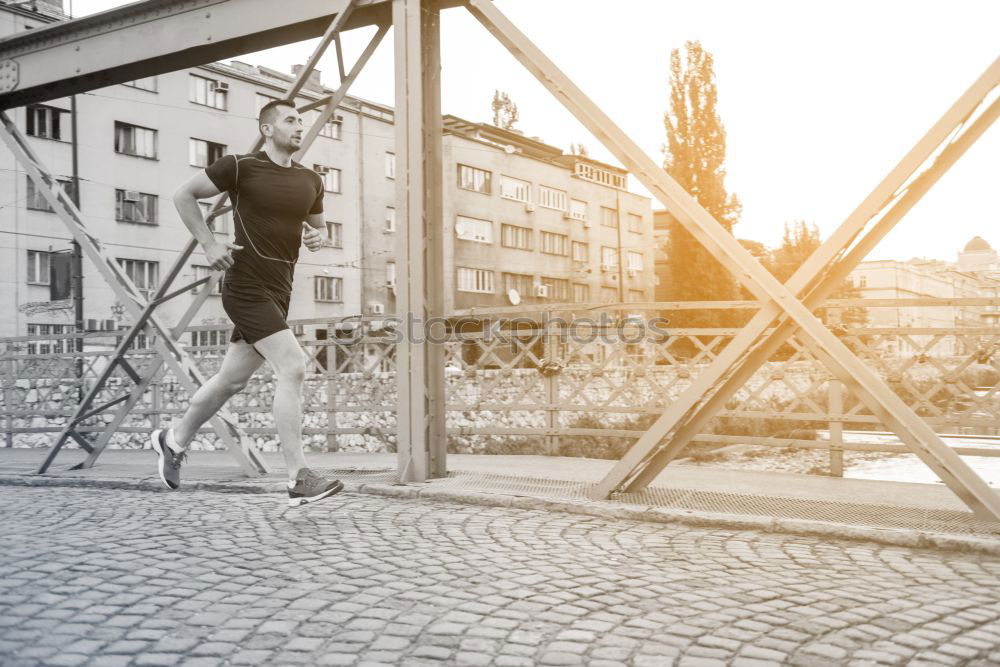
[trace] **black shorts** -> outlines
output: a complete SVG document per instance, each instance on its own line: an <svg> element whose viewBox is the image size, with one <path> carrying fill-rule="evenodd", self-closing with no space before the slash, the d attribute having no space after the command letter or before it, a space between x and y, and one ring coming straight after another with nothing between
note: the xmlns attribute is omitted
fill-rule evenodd
<svg viewBox="0 0 1000 667"><path fill-rule="evenodd" d="M243 340L252 345L258 341L274 333L290 328L286 320L289 306L290 294L275 293L261 286L224 281L221 300L224 310L234 325L231 342Z"/></svg>

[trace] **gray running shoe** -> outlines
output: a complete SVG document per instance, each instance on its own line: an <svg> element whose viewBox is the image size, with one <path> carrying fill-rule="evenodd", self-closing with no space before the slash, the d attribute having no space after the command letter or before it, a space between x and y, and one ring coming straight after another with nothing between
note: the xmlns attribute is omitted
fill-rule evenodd
<svg viewBox="0 0 1000 667"><path fill-rule="evenodd" d="M158 469L160 478L167 487L174 490L179 487L180 479L180 469L187 456L187 451L175 452L167 443L167 437L173 439L169 429L158 429L151 432L150 439L152 448L158 455Z"/></svg>
<svg viewBox="0 0 1000 667"><path fill-rule="evenodd" d="M295 485L288 489L290 507L296 507L309 502L317 501L340 492L344 488L343 483L338 480L327 479L307 468L302 468L297 475Z"/></svg>

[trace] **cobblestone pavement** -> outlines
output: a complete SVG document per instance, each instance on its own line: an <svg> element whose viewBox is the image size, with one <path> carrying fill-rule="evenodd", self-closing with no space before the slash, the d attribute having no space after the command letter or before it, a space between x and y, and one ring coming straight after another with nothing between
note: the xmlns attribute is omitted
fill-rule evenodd
<svg viewBox="0 0 1000 667"><path fill-rule="evenodd" d="M161 493L103 489L0 487L0 662L4 665L281 665L635 665L896 664L995 665L1000 663L1000 559L790 536L605 520L571 515L347 494L296 510L284 509L280 496L199 492Z"/></svg>

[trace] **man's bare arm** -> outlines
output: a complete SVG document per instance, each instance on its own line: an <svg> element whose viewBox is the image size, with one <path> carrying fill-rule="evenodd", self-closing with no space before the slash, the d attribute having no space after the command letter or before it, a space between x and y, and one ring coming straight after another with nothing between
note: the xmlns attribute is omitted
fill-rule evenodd
<svg viewBox="0 0 1000 667"><path fill-rule="evenodd" d="M204 250L208 264L212 269L219 270L227 269L234 263L229 250L237 250L242 248L232 243L218 241L204 219L198 200L216 196L221 192L204 171L199 171L177 189L173 198L174 204L184 224Z"/></svg>

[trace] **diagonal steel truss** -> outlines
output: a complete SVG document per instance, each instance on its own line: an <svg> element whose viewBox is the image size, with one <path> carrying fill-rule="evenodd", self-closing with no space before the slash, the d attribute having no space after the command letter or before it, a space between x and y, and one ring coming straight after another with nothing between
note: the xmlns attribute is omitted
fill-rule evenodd
<svg viewBox="0 0 1000 667"><path fill-rule="evenodd" d="M966 120L1000 82L1000 60L996 61L948 113L828 240L805 263L786 285L779 283L749 252L607 117L583 92L488 0L468 0L469 11L678 218L680 222L765 305L716 363L671 407L635 445L595 490L595 497L606 497L627 485L633 491L647 484L676 453L660 455L660 442L684 425L686 414L724 387L727 375L738 379L768 357L763 353L798 328L811 351L918 455L979 517L1000 521L1000 497L953 452L880 378L810 312L819 299L839 283L839 277L856 264L877 240L896 223L913 201L902 204L904 196L918 197L940 173L934 173L904 192L900 189L939 145ZM864 239L864 251L856 247L840 261L836 261L875 216L896 197L899 201ZM761 341L765 328L776 319L780 322L777 332ZM713 415L713 411L694 411L694 421ZM689 440L694 431L689 428L683 433ZM943 174L943 163L934 165ZM987 117L982 130L993 120ZM643 477L630 484L638 473ZM717 411L718 403L707 406ZM676 440L681 448L687 442Z"/></svg>
<svg viewBox="0 0 1000 667"><path fill-rule="evenodd" d="M24 136L5 113L0 112L4 128L2 138L84 250L135 321L118 344L114 355L56 439L55 445L37 472L44 473L69 439L75 440L89 455L75 467L86 468L94 464L116 431L165 367L169 368L189 393L193 393L205 380L178 339L224 275L220 271L171 292L171 287L198 243L193 239L188 242L148 303L111 256L105 253L99 240L86 232L79 212L32 151ZM304 106L300 111L323 109L304 138L297 159L305 153L346 95L348 90L388 31L389 24L383 21L349 73L344 74L336 93ZM223 409L209 422L245 473L252 475L267 473L266 464L247 439L240 432L235 415ZM312 55L286 91L286 99L295 99L328 46L337 38L355 5L351 0L330 24ZM199 285L201 289L173 329L165 327L153 313L157 306ZM139 373L126 359L126 353L139 334L155 332L154 345L157 353ZM84 421L116 406L115 414L92 444L75 429ZM119 368L133 384L130 391L102 404L94 404ZM223 192L213 203L208 215L209 221L229 210L225 205L227 194ZM249 152L258 151L264 142L258 137ZM339 71L345 71L337 49Z"/></svg>

